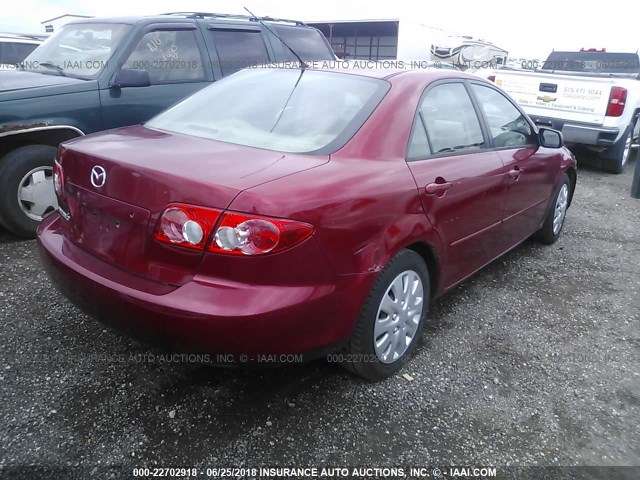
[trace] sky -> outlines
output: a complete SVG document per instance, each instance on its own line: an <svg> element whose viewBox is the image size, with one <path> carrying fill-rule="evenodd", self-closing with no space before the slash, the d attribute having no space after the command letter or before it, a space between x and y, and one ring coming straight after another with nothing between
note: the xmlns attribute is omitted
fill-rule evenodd
<svg viewBox="0 0 640 480"><path fill-rule="evenodd" d="M636 0L610 0L606 2L566 0L507 1L499 0L444 0L440 2L417 0L197 0L2 0L1 4L0 32L44 33L43 21L66 13L96 16L142 15L174 11L201 11L221 13L246 13L242 7L247 7L257 15L290 18L302 21L394 18L409 19L455 34L470 35L489 41L509 51L510 57L545 58L552 49L606 48L611 51L637 51L640 46L640 3Z"/></svg>

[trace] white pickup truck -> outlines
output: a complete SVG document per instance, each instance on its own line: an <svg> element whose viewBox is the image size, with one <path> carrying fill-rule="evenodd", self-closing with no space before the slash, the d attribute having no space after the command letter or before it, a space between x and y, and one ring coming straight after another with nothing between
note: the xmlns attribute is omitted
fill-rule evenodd
<svg viewBox="0 0 640 480"><path fill-rule="evenodd" d="M553 51L543 64L522 65L533 70L497 69L488 77L509 94L529 115L536 124L553 128L562 132L566 144L575 148L583 147L598 153L603 168L613 173L622 173L639 136L640 123L638 119L640 112L640 72L639 57L637 53L616 53L592 49L576 52Z"/></svg>

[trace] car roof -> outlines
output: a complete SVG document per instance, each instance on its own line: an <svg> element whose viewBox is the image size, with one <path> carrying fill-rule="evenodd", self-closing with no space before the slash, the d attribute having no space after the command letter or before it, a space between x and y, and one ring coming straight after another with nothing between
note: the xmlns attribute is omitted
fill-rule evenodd
<svg viewBox="0 0 640 480"><path fill-rule="evenodd" d="M104 23L134 24L140 22L169 22L179 19L202 19L233 23L244 22L257 24L260 21L272 24L282 24L309 28L313 28L300 21L268 17L256 17L245 15L195 12L171 12L144 16L129 16L103 17L83 18L69 22L69 24Z"/></svg>

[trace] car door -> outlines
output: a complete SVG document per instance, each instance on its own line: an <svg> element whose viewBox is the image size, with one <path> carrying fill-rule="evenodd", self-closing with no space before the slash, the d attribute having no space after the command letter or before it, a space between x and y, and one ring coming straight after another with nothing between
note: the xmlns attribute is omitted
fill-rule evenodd
<svg viewBox="0 0 640 480"><path fill-rule="evenodd" d="M485 83L471 82L470 87L487 126L493 148L503 161L507 172L505 178L507 189L502 207L503 213L503 236L502 241L506 249L526 239L541 226L547 211L549 199L553 192L555 179L554 174L560 169L561 155L556 150L539 147L538 136L531 122L507 96L496 88Z"/></svg>
<svg viewBox="0 0 640 480"><path fill-rule="evenodd" d="M442 260L447 266L443 280L445 288L458 282L495 258L500 252L498 247L501 230L503 196L505 192L504 167L499 155L488 148L484 130L464 82L459 80L440 82L429 86L423 95L415 117L407 154L408 165L416 181L424 210L445 247Z"/></svg>
<svg viewBox="0 0 640 480"><path fill-rule="evenodd" d="M209 84L213 81L213 76L202 36L195 23L154 24L142 30L127 52L122 58L120 68L116 69L115 76L120 69L146 70L149 74L150 86L116 87L111 84L100 89L103 129L140 123L149 119L163 110Z"/></svg>

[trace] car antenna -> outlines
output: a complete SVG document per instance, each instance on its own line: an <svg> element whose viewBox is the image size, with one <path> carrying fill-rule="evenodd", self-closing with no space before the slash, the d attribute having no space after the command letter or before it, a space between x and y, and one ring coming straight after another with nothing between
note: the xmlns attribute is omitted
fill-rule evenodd
<svg viewBox="0 0 640 480"><path fill-rule="evenodd" d="M300 62L301 70L305 70L309 67L307 63L303 61L301 57L278 35L269 27L258 17L254 14L246 7L243 8L264 27L280 41L298 60Z"/></svg>

